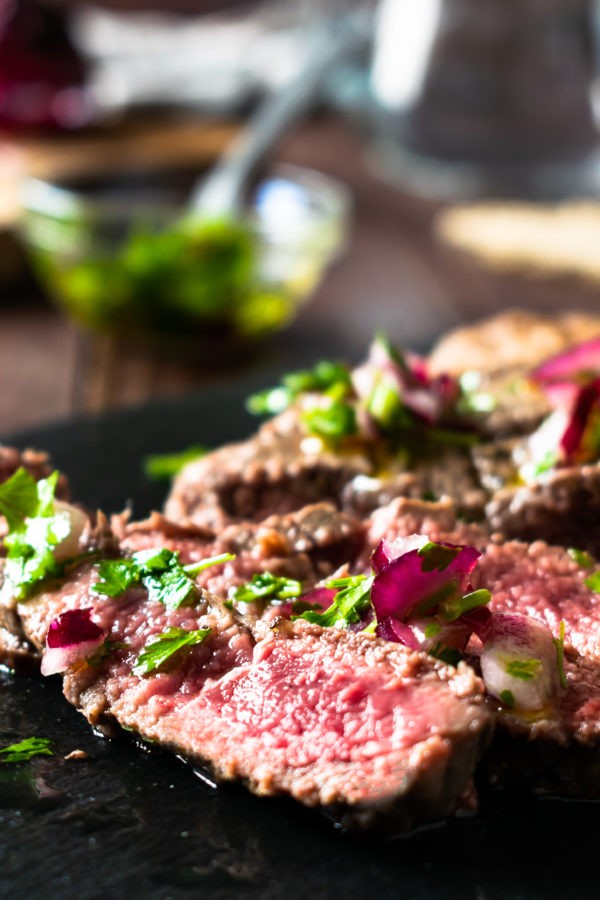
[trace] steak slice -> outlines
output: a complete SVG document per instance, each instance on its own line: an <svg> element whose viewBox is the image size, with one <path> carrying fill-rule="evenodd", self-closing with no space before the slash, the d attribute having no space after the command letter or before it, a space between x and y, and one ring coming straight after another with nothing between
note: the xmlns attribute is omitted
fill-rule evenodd
<svg viewBox="0 0 600 900"><path fill-rule="evenodd" d="M371 829L384 834L401 832L451 815L470 786L475 765L489 738L492 720L483 702L480 681L468 666L450 667L423 654L370 637L299 623L269 629L262 624L254 633L213 596L205 592L196 607L168 612L163 605L149 600L144 590L132 589L115 601L89 592L95 575L92 565L82 566L69 582L18 606L27 635L40 647L52 620L67 609L92 607L95 621L107 630L112 650L99 664L75 667L65 676L65 695L95 725L106 729L115 723L198 763L209 766L219 779L241 779L260 795L288 795L308 806L324 808L349 829ZM171 627L212 629L207 640L175 658L172 665L145 677L133 670L138 654L150 638Z"/></svg>
<svg viewBox="0 0 600 900"><path fill-rule="evenodd" d="M236 521L259 521L273 514L285 514L318 502L330 502L352 515L364 517L396 496L408 496L414 498L451 496L471 516L481 516L486 496L477 483L477 476L469 454L453 447L447 447L423 458L409 469L401 454L394 456L383 453L384 446L357 441L337 452L318 438L308 435L300 420L298 408L291 408L264 425L247 441L226 446L188 464L176 478L165 506L165 514L175 521L207 526L217 531Z"/></svg>
<svg viewBox="0 0 600 900"><path fill-rule="evenodd" d="M218 596L227 597L233 588L250 580L253 575L266 571L300 581L306 590L318 581L329 576L342 564L353 561L364 547L365 529L361 522L326 503L307 506L289 515L273 515L262 522L231 524L218 535L205 528L175 523L158 513L153 513L146 521L129 523L121 517L113 517L113 526L120 540L122 551L133 552L149 548L164 547L179 553L181 561L186 564L224 553L234 554L235 558L224 565L207 569L197 575L197 583ZM263 607L244 603L243 612L259 615Z"/></svg>

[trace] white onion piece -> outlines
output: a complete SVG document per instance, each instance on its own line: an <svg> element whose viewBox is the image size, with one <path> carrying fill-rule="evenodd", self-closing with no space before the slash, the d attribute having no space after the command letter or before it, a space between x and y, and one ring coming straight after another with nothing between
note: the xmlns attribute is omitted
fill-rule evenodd
<svg viewBox="0 0 600 900"><path fill-rule="evenodd" d="M73 644L63 647L50 648L46 646L43 653L40 669L42 675L46 676L64 672L71 666L77 663L86 661L98 651L104 642L105 635L104 633L96 639Z"/></svg>
<svg viewBox="0 0 600 900"><path fill-rule="evenodd" d="M80 543L82 536L88 525L89 521L87 516L82 510L64 501L56 500L54 504L55 516L59 518L61 522L59 534L64 535L52 549L53 556L59 563L74 557L80 552Z"/></svg>
<svg viewBox="0 0 600 900"><path fill-rule="evenodd" d="M442 648L456 649L462 653L466 645L471 632L470 628L459 621L441 625L434 635L427 636L427 632L431 630L432 618L419 620L410 618L407 623L411 628L420 645L421 649L429 653L436 649L438 645Z"/></svg>
<svg viewBox="0 0 600 900"><path fill-rule="evenodd" d="M535 711L544 708L557 692L559 684L556 646L550 630L537 620L524 616L504 614L494 614L492 621L489 638L485 641L481 655L481 669L486 689L492 695L518 710Z"/></svg>

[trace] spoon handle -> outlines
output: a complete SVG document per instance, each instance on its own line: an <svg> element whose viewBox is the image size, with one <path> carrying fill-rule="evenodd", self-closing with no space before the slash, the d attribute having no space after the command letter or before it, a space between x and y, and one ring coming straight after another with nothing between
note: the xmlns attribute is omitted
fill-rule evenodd
<svg viewBox="0 0 600 900"><path fill-rule="evenodd" d="M327 23L321 27L309 50L298 74L265 101L225 152L211 173L194 186L191 197L191 206L195 215L225 217L234 215L242 209L245 189L251 176L280 136L290 125L302 117L322 91L324 78L338 62L365 45L371 37L370 24L364 16L352 16Z"/></svg>

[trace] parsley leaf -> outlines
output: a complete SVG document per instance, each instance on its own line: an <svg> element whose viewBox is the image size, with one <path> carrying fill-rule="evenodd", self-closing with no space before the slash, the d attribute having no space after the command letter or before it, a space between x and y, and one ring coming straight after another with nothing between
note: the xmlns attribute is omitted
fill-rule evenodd
<svg viewBox="0 0 600 900"><path fill-rule="evenodd" d="M27 517L36 516L39 504L38 486L35 480L22 466L7 480L0 485L0 513L7 519L9 531L13 531L21 527Z"/></svg>
<svg viewBox="0 0 600 900"><path fill-rule="evenodd" d="M54 548L69 535L71 528L70 516L64 512L54 510L54 496L59 472L37 482L31 475L21 468L6 482L0 486L0 510L6 515L9 526L9 534L3 539L8 552L5 567L5 590L17 599L23 599L42 581L48 578L58 577L65 567L55 559L53 553Z"/></svg>
<svg viewBox="0 0 600 900"><path fill-rule="evenodd" d="M507 707L512 708L515 706L515 699L513 694L510 690L506 689L501 692L499 696L501 700Z"/></svg>
<svg viewBox="0 0 600 900"><path fill-rule="evenodd" d="M301 416L302 420L310 432L329 439L337 439L355 434L358 430L355 410L352 406L340 400L332 400L327 407L317 407L304 411Z"/></svg>
<svg viewBox="0 0 600 900"><path fill-rule="evenodd" d="M508 675L515 678L523 680L532 680L540 671L542 667L542 663L540 659L534 658L528 659L515 659L506 663L505 670Z"/></svg>
<svg viewBox="0 0 600 900"><path fill-rule="evenodd" d="M137 674L146 675L158 670L175 655L185 648L194 646L203 642L210 633L212 629L201 629L189 631L176 627L171 627L164 632L150 639L140 654L133 669Z"/></svg>
<svg viewBox="0 0 600 900"><path fill-rule="evenodd" d="M50 749L51 741L45 738L30 737L1 749L0 750L0 764L16 764L24 762L36 756L43 755L54 755Z"/></svg>
<svg viewBox="0 0 600 900"><path fill-rule="evenodd" d="M312 370L303 370L289 373L283 376L280 385L252 395L247 400L246 407L250 413L258 415L274 415L286 409L301 393L310 392L331 393L336 399L340 399L348 393L351 387L351 379L348 367L340 363L326 361L322 361L317 363Z"/></svg>
<svg viewBox="0 0 600 900"><path fill-rule="evenodd" d="M187 463L204 455L208 452L206 447L202 445L195 445L176 453L148 455L143 462L144 475L153 480L169 479L178 474Z"/></svg>
<svg viewBox="0 0 600 900"><path fill-rule="evenodd" d="M596 593L600 593L600 571L596 571L586 578L584 580L585 585L591 590Z"/></svg>
<svg viewBox="0 0 600 900"><path fill-rule="evenodd" d="M145 587L151 600L161 602L171 611L196 600L198 589L193 579L194 575L208 567L226 562L234 558L232 554L227 553L212 557L184 566L180 562L178 553L163 548L158 550L154 549L134 553L131 558L100 562L98 569L100 580L92 588L95 593L116 598L132 587L138 585Z"/></svg>
<svg viewBox="0 0 600 900"><path fill-rule="evenodd" d="M559 626L559 637L553 640L556 648L557 658L557 665L560 683L563 688L566 688L568 684L564 667L564 649L565 627L565 623L562 619Z"/></svg>
<svg viewBox="0 0 600 900"><path fill-rule="evenodd" d="M586 552L577 548L568 548L567 553L577 564L581 568L587 569L592 568L594 562L591 556Z"/></svg>
<svg viewBox="0 0 600 900"><path fill-rule="evenodd" d="M301 594L302 584L296 580L274 575L267 571L253 575L250 581L237 587L232 596L235 601L244 602L252 602L256 600L285 600L297 597Z"/></svg>
<svg viewBox="0 0 600 900"><path fill-rule="evenodd" d="M358 622L371 605L371 589L374 576L358 575L332 580L326 583L327 588L338 589L331 605L325 612L306 611L300 616L293 618L301 618L324 627L332 627L345 628L349 625Z"/></svg>

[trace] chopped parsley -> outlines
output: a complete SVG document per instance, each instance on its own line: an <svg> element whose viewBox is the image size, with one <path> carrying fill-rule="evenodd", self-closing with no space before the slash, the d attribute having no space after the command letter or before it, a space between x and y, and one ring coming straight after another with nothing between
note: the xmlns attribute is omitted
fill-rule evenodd
<svg viewBox="0 0 600 900"><path fill-rule="evenodd" d="M585 585L593 591L593 592L600 593L600 571L596 571L586 578L584 580Z"/></svg>
<svg viewBox="0 0 600 900"><path fill-rule="evenodd" d="M116 598L133 586L142 586L146 589L151 600L161 602L170 610L174 610L183 605L189 605L197 599L198 589L193 579L196 574L209 567L227 562L234 558L233 554L226 553L183 566L180 562L178 553L164 548L158 550L148 550L135 553L129 558L102 561L98 567L100 579L92 588L95 593Z"/></svg>
<svg viewBox="0 0 600 900"><path fill-rule="evenodd" d="M559 637L554 639L554 643L556 648L557 660L557 666L560 684L563 688L567 688L567 680L564 665L564 649L565 627L565 623L562 619L559 626Z"/></svg>
<svg viewBox="0 0 600 900"><path fill-rule="evenodd" d="M36 756L45 755L49 756L53 755L51 748L51 740L44 738L30 737L1 749L0 750L0 764L16 764L25 762Z"/></svg>
<svg viewBox="0 0 600 900"><path fill-rule="evenodd" d="M160 454L146 456L143 462L144 475L153 480L170 479L179 473L187 463L192 461L204 455L208 452L206 447L202 445L195 445L176 453Z"/></svg>
<svg viewBox="0 0 600 900"><path fill-rule="evenodd" d="M309 432L325 438L334 440L353 435L357 433L358 429L355 408L341 400L332 400L327 406L308 409L302 412L301 417Z"/></svg>
<svg viewBox="0 0 600 900"><path fill-rule="evenodd" d="M282 601L298 597L302 589L301 583L296 580L278 576L267 571L253 575L250 581L237 587L232 595L232 600L247 603L259 600L266 601L277 600Z"/></svg>
<svg viewBox="0 0 600 900"><path fill-rule="evenodd" d="M540 673L542 666L541 660L536 658L528 659L514 659L506 663L505 670L508 675L515 678L523 680L531 680Z"/></svg>
<svg viewBox="0 0 600 900"><path fill-rule="evenodd" d="M133 669L136 674L145 675L150 674L158 670L184 649L193 647L203 642L211 632L211 629L201 629L188 631L178 627L171 627L164 632L150 639L140 654Z"/></svg>
<svg viewBox="0 0 600 900"><path fill-rule="evenodd" d="M289 373L283 376L280 385L252 395L248 398L246 406L250 413L258 415L274 415L288 408L301 393L310 392L327 393L336 399L340 399L348 393L351 387L350 373L348 367L343 364L329 361L320 361L310 370L303 370Z"/></svg>
<svg viewBox="0 0 600 900"><path fill-rule="evenodd" d="M513 693L507 689L500 692L499 698L504 704L510 708L513 708L515 705L515 699Z"/></svg>
<svg viewBox="0 0 600 900"><path fill-rule="evenodd" d="M456 667L461 660L462 656L459 650L455 648L444 646L441 642L437 642L429 651L430 655L446 663Z"/></svg>
<svg viewBox="0 0 600 900"><path fill-rule="evenodd" d="M459 546L450 547L430 541L425 544L418 550L418 554L422 559L421 567L423 572L444 571L459 554L462 548Z"/></svg>
<svg viewBox="0 0 600 900"><path fill-rule="evenodd" d="M37 482L25 469L20 468L5 482L0 486L0 513L7 518L9 532L3 541L8 551L5 568L6 588L17 599L25 599L42 580L59 576L65 567L54 558L53 551L69 534L71 527L70 517L63 512L57 512L54 505L54 496L58 479L58 471L48 477Z"/></svg>
<svg viewBox="0 0 600 900"><path fill-rule="evenodd" d="M489 590L485 589L480 589L442 602L439 612L442 619L446 622L453 622L460 618L463 614L486 605L491 601L491 594Z"/></svg>
<svg viewBox="0 0 600 900"><path fill-rule="evenodd" d="M569 548L567 551L570 557L576 562L579 567L586 569L592 568L594 563L590 555L586 552L577 548Z"/></svg>
<svg viewBox="0 0 600 900"><path fill-rule="evenodd" d="M294 618L301 618L324 627L330 627L345 628L360 621L363 615L371 607L371 589L374 576L356 575L327 581L325 587L338 590L329 608L322 613L313 610L309 610Z"/></svg>

